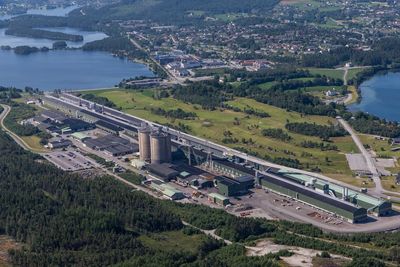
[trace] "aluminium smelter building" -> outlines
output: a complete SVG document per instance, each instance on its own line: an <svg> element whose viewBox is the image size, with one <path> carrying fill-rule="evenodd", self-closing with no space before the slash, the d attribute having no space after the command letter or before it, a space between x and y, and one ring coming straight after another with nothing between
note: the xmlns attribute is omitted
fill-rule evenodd
<svg viewBox="0 0 400 267"><path fill-rule="evenodd" d="M341 217L351 223L356 223L361 222L367 219L367 211L364 207L359 207L347 202L313 190L280 177L271 173L267 173L257 179L260 185L280 194L290 197L307 204Z"/></svg>

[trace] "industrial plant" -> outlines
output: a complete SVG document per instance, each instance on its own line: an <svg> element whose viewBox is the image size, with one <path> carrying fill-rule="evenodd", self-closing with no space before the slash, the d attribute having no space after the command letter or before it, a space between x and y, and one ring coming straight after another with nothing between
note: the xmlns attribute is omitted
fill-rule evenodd
<svg viewBox="0 0 400 267"><path fill-rule="evenodd" d="M80 120L106 131L109 135L105 137L94 139L88 138L81 142L94 149L105 150L110 155L124 155L138 152L137 156L132 162L132 166L147 171L156 179L152 182L145 182L153 189L161 192L170 199L181 199L184 195L178 190L174 190L170 185L171 181L185 188L190 187L196 192L207 195L209 201L215 204L226 206L235 198L253 193L255 189L262 189L306 205L351 223L367 222L369 216L381 217L391 214L392 210L391 202L371 196L363 191L351 189L308 174L299 170L278 168L272 164L262 160L231 149L140 118L132 116L110 108L99 106L91 102L70 94L65 93L57 97L46 95L43 100L46 105L75 119ZM138 143L132 145L128 139Z"/></svg>

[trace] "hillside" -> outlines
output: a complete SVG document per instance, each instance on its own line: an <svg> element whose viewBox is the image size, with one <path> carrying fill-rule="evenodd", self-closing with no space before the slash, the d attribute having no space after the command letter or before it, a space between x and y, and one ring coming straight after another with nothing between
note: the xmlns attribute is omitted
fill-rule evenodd
<svg viewBox="0 0 400 267"><path fill-rule="evenodd" d="M220 0L222 1L206 0L203 1L195 0L124 0L119 3L107 6L99 9L85 8L85 13L89 16L106 19L118 19L122 20L129 19L148 19L159 22L168 23L186 23L198 20L203 20L209 15L232 13L253 13L266 12L272 9L279 1L275 0L252 0L248 1L234 0Z"/></svg>

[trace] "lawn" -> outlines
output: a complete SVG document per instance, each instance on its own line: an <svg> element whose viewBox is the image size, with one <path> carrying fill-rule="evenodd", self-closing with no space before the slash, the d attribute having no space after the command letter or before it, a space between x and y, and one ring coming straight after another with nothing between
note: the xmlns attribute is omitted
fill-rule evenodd
<svg viewBox="0 0 400 267"><path fill-rule="evenodd" d="M166 232L158 233L146 235L142 235L138 238L143 244L143 245L152 249L161 251L170 252L178 251L190 253L196 253L201 243L205 238L204 234L199 234L187 235L180 231L170 231Z"/></svg>
<svg viewBox="0 0 400 267"><path fill-rule="evenodd" d="M400 192L400 185L397 185L395 181L395 177L393 176L390 176L386 177L382 177L381 179L383 188L389 191L398 192Z"/></svg>
<svg viewBox="0 0 400 267"><path fill-rule="evenodd" d="M258 85L259 88L264 89L269 89L274 85L278 83L274 81L270 82L266 82Z"/></svg>
<svg viewBox="0 0 400 267"><path fill-rule="evenodd" d="M21 140L22 138L28 146L33 150L31 151L38 152L48 152L40 143L41 138L35 135L34 135L32 136L21 136Z"/></svg>
<svg viewBox="0 0 400 267"><path fill-rule="evenodd" d="M356 75L366 69L364 68L353 68L348 70L348 75L347 79L350 80L354 78L355 78Z"/></svg>
<svg viewBox="0 0 400 267"><path fill-rule="evenodd" d="M385 157L383 158L390 157L400 157L400 151L394 151L396 152L391 151L391 146L387 140L380 140L376 139L373 135L370 135L360 134L359 137L361 141L364 145L367 145L373 149L376 153L378 157Z"/></svg>
<svg viewBox="0 0 400 267"><path fill-rule="evenodd" d="M345 71L336 69L320 68L308 68L311 74L315 75L319 74L320 75L325 75L325 76L337 79L343 79L344 72Z"/></svg>
<svg viewBox="0 0 400 267"><path fill-rule="evenodd" d="M332 141L341 151L324 151L314 148L304 148L299 144L304 141L322 142L318 137L311 137L293 133L289 133L292 138L291 142L286 142L271 138L264 137L261 133L262 128L284 128L287 122L313 122L326 125L330 122L335 124L335 119L322 116L304 116L295 112L289 112L285 110L257 102L251 99L239 98L227 103L240 108L251 107L259 111L267 112L271 117L261 118L243 113L230 110L222 109L211 111L202 109L198 106L187 104L172 98L153 99L151 90L136 91L130 90L114 90L110 91L92 91L90 92L108 98L124 111L143 118L163 124L169 123L174 125L183 124L191 128L189 133L215 141L222 144L224 137L224 132L230 131L233 137L237 138L239 142L225 145L235 148L245 148L257 153L261 157L267 156L273 158L279 157L299 159L305 168L311 169L318 166L324 174L332 174L351 175L344 154L355 150L350 138L336 138ZM180 108L188 112L195 112L199 118L193 120L172 119L153 114L150 109L159 107L168 110ZM249 143L250 138L253 142Z"/></svg>

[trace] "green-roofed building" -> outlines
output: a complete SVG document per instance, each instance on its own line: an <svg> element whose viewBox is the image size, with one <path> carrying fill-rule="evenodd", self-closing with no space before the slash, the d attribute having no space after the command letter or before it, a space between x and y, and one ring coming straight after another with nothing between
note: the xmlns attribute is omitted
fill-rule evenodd
<svg viewBox="0 0 400 267"><path fill-rule="evenodd" d="M225 206L229 204L230 203L229 198L226 197L220 194L216 193L211 193L207 195L210 202L220 205Z"/></svg>
<svg viewBox="0 0 400 267"><path fill-rule="evenodd" d="M351 203L357 206L365 209L371 214L377 216L381 216L388 215L392 210L392 206L391 202L383 199L378 198L368 195L363 192L350 189L346 187L304 174L292 172L284 169L280 169L275 173L279 176L288 180L308 187L313 188L317 191L327 194L331 196Z"/></svg>
<svg viewBox="0 0 400 267"><path fill-rule="evenodd" d="M74 132L76 133L72 133L71 136L73 138L82 142L87 139L90 138L89 136L83 133L79 132Z"/></svg>

